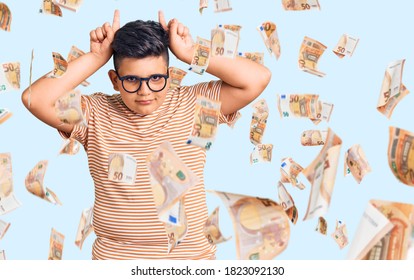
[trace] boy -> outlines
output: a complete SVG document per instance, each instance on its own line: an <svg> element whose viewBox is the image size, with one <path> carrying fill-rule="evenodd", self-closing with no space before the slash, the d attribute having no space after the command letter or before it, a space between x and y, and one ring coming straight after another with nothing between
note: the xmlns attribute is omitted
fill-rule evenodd
<svg viewBox="0 0 414 280"><path fill-rule="evenodd" d="M202 148L186 144L192 128L196 98L199 94L221 101L220 123L233 121L238 110L253 101L266 87L270 80L271 72L260 64L241 58L211 57L207 71L221 80L189 86L182 86L169 91L168 68L168 48L181 61L191 64L194 48L188 28L173 18L166 24L163 13L159 11L159 22L136 20L120 28L119 11L115 10L112 27L107 23L90 32L90 52L69 63L66 73L58 79L42 77L31 86L31 106L28 106L29 88L22 93L22 101L31 113L47 124L57 129L63 137L76 139L83 145L87 154L90 172L95 186L94 218L93 223L96 236L92 252L92 259L214 259L216 248L203 236L203 227L208 215L204 187L203 175L206 153ZM163 142L169 140L178 156L199 177L199 183L188 191L184 199L184 206L187 216L188 234L171 253L167 254L168 241L164 227L157 214L145 158ZM61 124L54 111L55 101L62 95L70 91L108 62L113 54L114 69L108 72L113 88L120 94L108 95L101 93L82 95L81 100L86 116L87 127L79 125ZM108 156L114 153L125 153L135 158L137 165L135 185L108 180Z"/></svg>

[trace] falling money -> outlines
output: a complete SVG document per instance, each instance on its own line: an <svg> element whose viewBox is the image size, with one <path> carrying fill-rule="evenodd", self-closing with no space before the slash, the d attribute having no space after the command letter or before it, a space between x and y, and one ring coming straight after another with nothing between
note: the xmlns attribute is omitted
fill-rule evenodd
<svg viewBox="0 0 414 280"><path fill-rule="evenodd" d="M168 254L184 239L186 235L188 230L187 225L187 218L183 204L183 200L180 200L173 205L169 210L169 211L164 213L163 215L159 215L160 220L162 221L165 227L168 239Z"/></svg>
<svg viewBox="0 0 414 280"><path fill-rule="evenodd" d="M220 230L219 225L219 207L217 207L210 215L207 220L204 227L204 234L208 240L210 244L217 244L228 241L231 237L228 238L224 238Z"/></svg>
<svg viewBox="0 0 414 280"><path fill-rule="evenodd" d="M317 227L315 228L315 232L316 231L324 235L327 235L327 224L326 220L322 217L319 217Z"/></svg>
<svg viewBox="0 0 414 280"><path fill-rule="evenodd" d="M72 46L68 55L67 60L68 63L85 54L82 50L78 49L76 46ZM87 81L85 80L80 83L84 86L87 86L91 84Z"/></svg>
<svg viewBox="0 0 414 280"><path fill-rule="evenodd" d="M0 124L4 123L7 120L12 116L12 112L8 111L10 110L6 108L0 108Z"/></svg>
<svg viewBox="0 0 414 280"><path fill-rule="evenodd" d="M217 100L213 100L203 96L199 95L196 100L195 111L194 116L193 127L188 140L186 144L192 144L203 148L209 150L215 138L217 132L219 121L221 102Z"/></svg>
<svg viewBox="0 0 414 280"><path fill-rule="evenodd" d="M312 10L320 10L320 6L318 0L282 0L282 4L284 9L286 10L293 11Z"/></svg>
<svg viewBox="0 0 414 280"><path fill-rule="evenodd" d="M312 130L307 130L303 132L301 136L301 144L304 146L311 146L324 145L326 140L327 132L328 131Z"/></svg>
<svg viewBox="0 0 414 280"><path fill-rule="evenodd" d="M12 90L16 90L20 89L20 63L18 62L10 62L8 63L2 63L2 71L0 71L0 93L7 92Z"/></svg>
<svg viewBox="0 0 414 280"><path fill-rule="evenodd" d="M347 258L361 260L403 260L407 259L409 249L413 249L412 238L412 234L414 223L414 205L404 203L379 200L370 200L366 209L362 216L353 240L349 249Z"/></svg>
<svg viewBox="0 0 414 280"><path fill-rule="evenodd" d="M129 154L117 153L109 154L108 165L108 180L116 182L120 182L125 183L129 185L133 185L135 184L137 164L135 158Z"/></svg>
<svg viewBox="0 0 414 280"><path fill-rule="evenodd" d="M410 186L414 186L414 133L398 128L394 127L390 127L389 132L388 159L389 165L395 177L400 181L405 184Z"/></svg>
<svg viewBox="0 0 414 280"><path fill-rule="evenodd" d="M40 13L48 14L57 16L62 17L62 12L59 6L54 3L53 0L43 0L41 6L41 7L39 10Z"/></svg>
<svg viewBox="0 0 414 280"><path fill-rule="evenodd" d="M1 220L0 221L0 240L2 239L10 226L10 223L5 222Z"/></svg>
<svg viewBox="0 0 414 280"><path fill-rule="evenodd" d="M232 9L232 7L230 5L230 0L214 0L214 12L222 12L231 11Z"/></svg>
<svg viewBox="0 0 414 280"><path fill-rule="evenodd" d="M353 145L350 149L348 149L345 155L344 174L345 175L347 175L351 173L355 179L358 183L359 184L367 173L371 172L371 168L361 147L359 144L355 144L357 145Z"/></svg>
<svg viewBox="0 0 414 280"><path fill-rule="evenodd" d="M334 186L339 157L342 141L331 129L328 129L328 133L326 142L319 154L311 164L303 170L303 174L305 175L312 186L307 209L304 220L311 219L316 216L321 216L327 212L329 207Z"/></svg>
<svg viewBox="0 0 414 280"><path fill-rule="evenodd" d="M266 47L271 55L273 54L276 58L278 60L280 56L281 50L280 44L277 32L277 28L275 23L268 21L266 21L261 25L257 27L258 32L259 32L264 42Z"/></svg>
<svg viewBox="0 0 414 280"><path fill-rule="evenodd" d="M319 71L317 65L320 58L326 49L327 47L321 43L311 38L305 36L300 49L298 63L301 70L320 77L324 77L326 74Z"/></svg>
<svg viewBox="0 0 414 280"><path fill-rule="evenodd" d="M58 5L62 7L75 12L79 9L82 4L83 0L60 0L56 1Z"/></svg>
<svg viewBox="0 0 414 280"><path fill-rule="evenodd" d="M299 117L303 117L308 118L315 124L319 124L322 120L329 121L333 110L334 105L330 103L323 102L319 100L319 95L311 94L283 94L278 96L278 108L281 118Z"/></svg>
<svg viewBox="0 0 414 280"><path fill-rule="evenodd" d="M170 85L169 89L171 90L180 86L181 84L182 79L184 78L187 73L187 72L181 69L174 67L169 67L169 75Z"/></svg>
<svg viewBox="0 0 414 280"><path fill-rule="evenodd" d="M75 155L76 154L79 152L80 146L81 144L76 140L72 138L71 138L64 140L63 144L59 152L59 154Z"/></svg>
<svg viewBox="0 0 414 280"><path fill-rule="evenodd" d="M293 200L293 199L282 183L279 180L278 185L278 195L280 203L280 204L285 211L290 220L293 224L296 224L298 217L298 211Z"/></svg>
<svg viewBox="0 0 414 280"><path fill-rule="evenodd" d="M74 124L72 125L81 124L86 126L86 121L82 109L81 98L81 94L78 90L74 90L67 93L58 98L55 103L55 110L57 118L64 124Z"/></svg>
<svg viewBox="0 0 414 280"><path fill-rule="evenodd" d="M82 212L81 217L78 228L75 241L75 245L81 250L84 242L87 237L93 230L92 220L93 218L93 207L87 209L84 209Z"/></svg>
<svg viewBox="0 0 414 280"><path fill-rule="evenodd" d="M301 190L305 189L305 185L303 183L299 182L298 177L303 168L291 158L287 157L288 158L283 158L282 161L280 169L281 175L281 182L284 183L290 183Z"/></svg>
<svg viewBox="0 0 414 280"><path fill-rule="evenodd" d="M250 140L252 144L257 145L262 143L262 139L266 126L269 111L267 103L265 99L260 99L252 105L253 109L254 109L250 126Z"/></svg>
<svg viewBox="0 0 414 280"><path fill-rule="evenodd" d="M62 205L62 204L54 192L49 189L45 187L43 183L45 174L48 164L48 160L41 160L29 173L25 179L25 185L28 191L33 194L51 203L56 204Z"/></svg>
<svg viewBox="0 0 414 280"><path fill-rule="evenodd" d="M403 70L405 59L395 61L389 64L385 72L385 75L383 81L379 98L377 105L377 110L383 114L389 119L391 116L393 111L396 106L409 92L406 88L402 83L402 78Z"/></svg>
<svg viewBox="0 0 414 280"><path fill-rule="evenodd" d="M272 144L257 144L250 155L250 164L253 164L265 162L271 162L273 146Z"/></svg>
<svg viewBox="0 0 414 280"><path fill-rule="evenodd" d="M12 15L10 10L6 4L0 2L0 28L6 31L10 31L10 28L12 19Z"/></svg>
<svg viewBox="0 0 414 280"><path fill-rule="evenodd" d="M216 56L232 58L236 56L239 39L239 33L223 27L223 25L220 25L211 31L211 56Z"/></svg>
<svg viewBox="0 0 414 280"><path fill-rule="evenodd" d="M359 39L348 35L347 34L343 34L340 39L333 51L339 58L342 58L346 56L346 55L351 56L352 56L355 49L359 41Z"/></svg>
<svg viewBox="0 0 414 280"><path fill-rule="evenodd" d="M347 244L348 246L348 238L347 234L346 225L340 221L337 221L335 230L331 235L332 237L336 242L340 248L341 249L343 249Z"/></svg>
<svg viewBox="0 0 414 280"><path fill-rule="evenodd" d="M208 0L200 0L199 5L199 11L201 15L203 11L203 9L204 9L208 7Z"/></svg>
<svg viewBox="0 0 414 280"><path fill-rule="evenodd" d="M61 233L60 233L53 228L52 228L51 232L50 241L49 253L48 260L62 260L63 246L65 236Z"/></svg>
<svg viewBox="0 0 414 280"><path fill-rule="evenodd" d="M260 52L240 52L239 51L238 56L246 58L254 62L256 62L263 65L264 63L264 53Z"/></svg>
<svg viewBox="0 0 414 280"><path fill-rule="evenodd" d="M52 52L53 59L54 63L54 68L52 72L47 75L48 78L57 78L61 77L65 73L67 69L68 63L63 57L63 56L58 53L54 52Z"/></svg>
<svg viewBox="0 0 414 280"><path fill-rule="evenodd" d="M6 251L2 250L0 252L0 260L6 260L5 252Z"/></svg>
<svg viewBox="0 0 414 280"><path fill-rule="evenodd" d="M196 43L194 47L194 51L192 61L189 70L190 70L198 74L203 74L206 70L208 66L211 50L211 42L208 40L198 37L197 38Z"/></svg>
<svg viewBox="0 0 414 280"><path fill-rule="evenodd" d="M0 156L0 215L7 213L21 206L21 203L15 198L13 188L13 177L12 172L11 153L1 153Z"/></svg>
<svg viewBox="0 0 414 280"><path fill-rule="evenodd" d="M216 191L210 191L220 197L227 208L231 216L236 237L236 242L237 256L239 260L271 260L285 250L288 244L290 233L289 219L281 206L271 200L266 198L252 197L238 194L234 194Z"/></svg>

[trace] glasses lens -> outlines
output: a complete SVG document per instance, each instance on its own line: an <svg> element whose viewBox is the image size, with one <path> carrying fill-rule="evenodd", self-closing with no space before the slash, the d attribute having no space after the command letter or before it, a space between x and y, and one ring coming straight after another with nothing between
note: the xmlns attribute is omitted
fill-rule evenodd
<svg viewBox="0 0 414 280"><path fill-rule="evenodd" d="M133 92L137 91L140 86L141 81L140 80L138 77L131 76L127 76L126 78L122 80L122 84L124 88L127 92Z"/></svg>
<svg viewBox="0 0 414 280"><path fill-rule="evenodd" d="M163 90L166 84L166 78L165 76L157 75L152 75L149 79L147 84L150 89L151 90L156 92L159 91Z"/></svg>

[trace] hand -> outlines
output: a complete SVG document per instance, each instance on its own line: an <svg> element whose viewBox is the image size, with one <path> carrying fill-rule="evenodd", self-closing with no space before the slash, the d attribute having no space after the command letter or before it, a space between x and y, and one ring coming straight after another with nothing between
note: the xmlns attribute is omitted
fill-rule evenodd
<svg viewBox="0 0 414 280"><path fill-rule="evenodd" d="M190 64L192 59L193 53L193 41L188 28L176 19L171 19L167 26L163 12L159 10L158 14L159 22L164 29L168 32L170 44L169 48L177 58L186 63Z"/></svg>
<svg viewBox="0 0 414 280"><path fill-rule="evenodd" d="M91 53L95 54L98 58L102 59L105 63L109 60L113 52L111 45L114 37L115 32L120 28L120 14L119 10L115 10L114 15L112 27L108 22L104 23L102 27L98 27L90 32L90 49Z"/></svg>

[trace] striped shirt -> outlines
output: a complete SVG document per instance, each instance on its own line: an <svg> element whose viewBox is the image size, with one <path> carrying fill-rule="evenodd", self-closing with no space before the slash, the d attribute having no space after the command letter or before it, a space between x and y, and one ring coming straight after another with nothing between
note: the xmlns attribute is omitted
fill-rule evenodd
<svg viewBox="0 0 414 280"><path fill-rule="evenodd" d="M82 105L88 117L88 126L75 125L71 135L59 131L64 138L72 137L83 145L87 154L90 173L95 184L95 195L93 223L96 237L92 250L92 259L214 259L216 247L208 242L203 233L204 224L208 216L203 175L206 158L206 151L198 146L186 144L192 129L197 95L202 95L218 101L222 82L218 80L189 86L182 86L168 92L162 105L151 114L143 116L130 111L122 100L119 94L109 95L98 93L82 96ZM199 177L199 183L188 191L184 198L184 205L187 216L188 231L181 243L168 255L168 238L163 224L158 218L146 163L146 157L162 143L169 140L180 159ZM137 163L136 179L134 185L108 180L108 160L111 153L125 153L134 157ZM220 113L220 123L230 123L237 113L226 116Z"/></svg>

